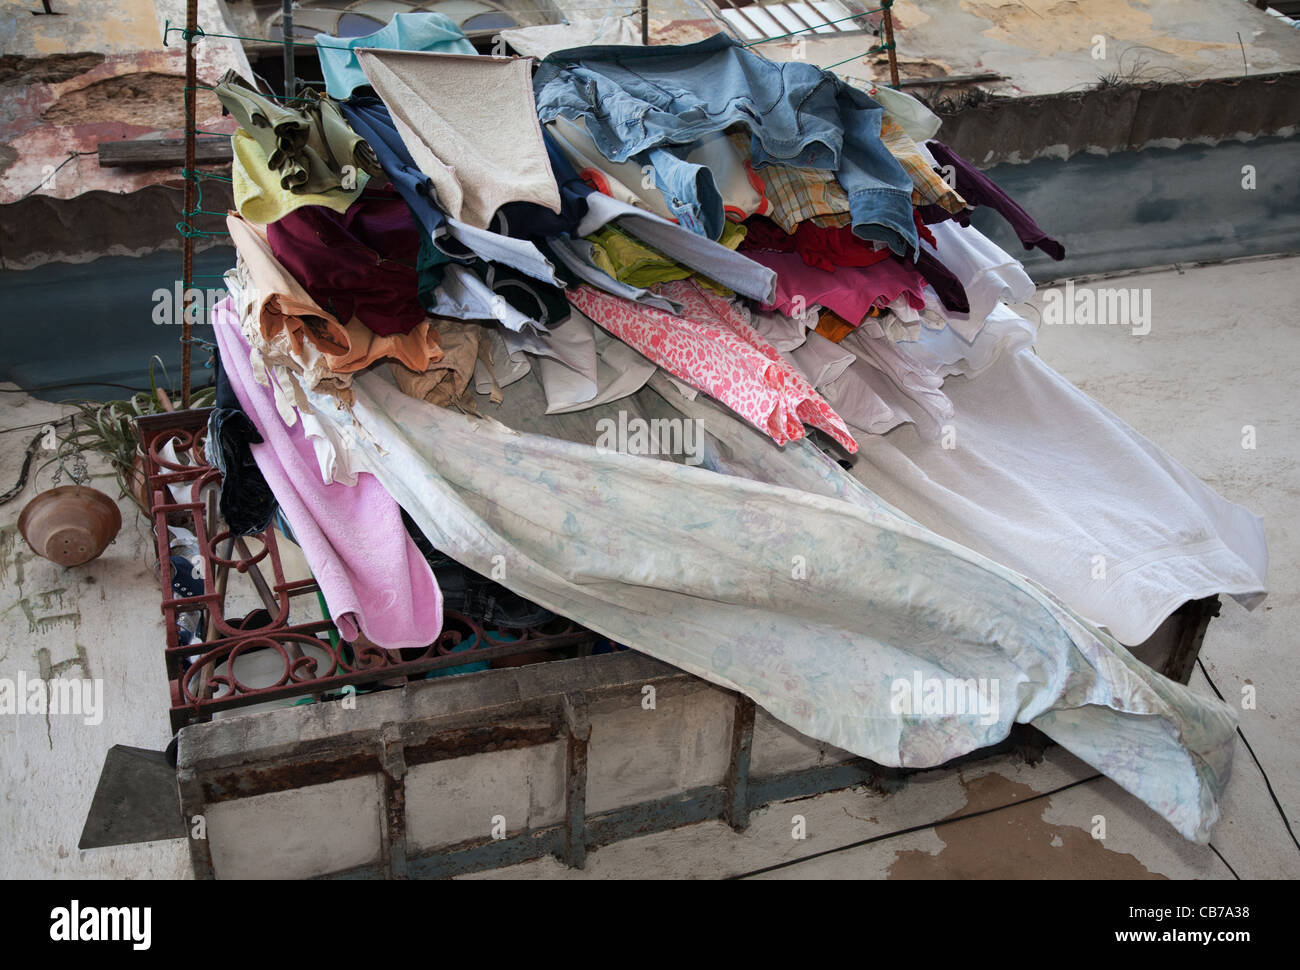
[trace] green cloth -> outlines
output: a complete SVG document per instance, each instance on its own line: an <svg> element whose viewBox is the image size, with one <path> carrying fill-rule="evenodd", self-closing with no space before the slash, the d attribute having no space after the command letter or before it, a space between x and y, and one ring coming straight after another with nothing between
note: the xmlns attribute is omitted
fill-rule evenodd
<svg viewBox="0 0 1300 970"><path fill-rule="evenodd" d="M365 173L383 179L383 171L369 145L351 129L335 101L327 96L319 96L309 90L289 105L283 105L254 89L234 71L228 71L213 91L258 149L236 139L231 144L241 150L246 185L258 188L272 210L289 209L275 202L274 184L281 192L338 199L360 191ZM240 212L256 222L274 221L250 216Z"/></svg>
<svg viewBox="0 0 1300 970"><path fill-rule="evenodd" d="M611 223L584 238L592 244L591 257L597 267L621 282L643 289L658 283L685 279L698 274L630 235ZM746 235L747 230L743 225L726 221L719 243L734 251ZM700 275L700 282L719 292L731 293L726 288Z"/></svg>

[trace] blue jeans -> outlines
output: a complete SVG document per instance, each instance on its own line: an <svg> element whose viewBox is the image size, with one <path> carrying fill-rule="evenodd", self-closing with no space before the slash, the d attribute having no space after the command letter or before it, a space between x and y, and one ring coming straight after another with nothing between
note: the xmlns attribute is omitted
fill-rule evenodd
<svg viewBox="0 0 1300 970"><path fill-rule="evenodd" d="M918 241L912 214L910 177L879 139L882 108L865 94L815 66L800 62L774 63L757 56L726 35L720 34L690 45L655 47L600 46L555 52L542 62L533 80L539 115L544 124L560 115L573 119L583 118L596 145L611 161L623 161L653 149L690 145L702 136L744 123L758 140L751 159L755 167L775 162L834 171L849 196L854 232L862 238L882 240L902 256L917 253ZM674 165L669 151L658 151L652 160L666 169L655 177L692 213L706 213L711 199L698 197L700 179ZM691 220L703 227L703 217Z"/></svg>

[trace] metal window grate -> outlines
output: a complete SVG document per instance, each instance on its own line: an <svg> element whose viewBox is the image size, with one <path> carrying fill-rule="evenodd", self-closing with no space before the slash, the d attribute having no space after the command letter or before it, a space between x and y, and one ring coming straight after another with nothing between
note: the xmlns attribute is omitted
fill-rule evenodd
<svg viewBox="0 0 1300 970"><path fill-rule="evenodd" d="M770 39L793 34L793 39L818 35L860 34L866 31L874 32L879 19L879 4L869 5L841 0L795 0L791 3L772 0L716 0L715 5L719 14L743 42L751 42Z"/></svg>

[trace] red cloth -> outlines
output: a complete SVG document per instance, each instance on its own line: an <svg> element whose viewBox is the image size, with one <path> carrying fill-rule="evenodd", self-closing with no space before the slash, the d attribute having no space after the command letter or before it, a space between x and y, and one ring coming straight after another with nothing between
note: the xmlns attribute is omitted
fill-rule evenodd
<svg viewBox="0 0 1300 970"><path fill-rule="evenodd" d="M743 251L797 252L806 264L830 273L839 267L860 267L869 266L889 258L889 248L874 249L870 243L857 237L850 227L823 228L810 221L800 222L794 234L787 234L782 228L766 218L753 217L745 222L747 233L739 248Z"/></svg>
<svg viewBox="0 0 1300 970"><path fill-rule="evenodd" d="M344 214L323 206L302 206L267 226L267 240L277 260L298 280L314 301L345 324L354 317L380 337L408 333L427 317L418 300L417 258L420 238L413 215L404 200L390 184L378 189L369 185Z"/></svg>

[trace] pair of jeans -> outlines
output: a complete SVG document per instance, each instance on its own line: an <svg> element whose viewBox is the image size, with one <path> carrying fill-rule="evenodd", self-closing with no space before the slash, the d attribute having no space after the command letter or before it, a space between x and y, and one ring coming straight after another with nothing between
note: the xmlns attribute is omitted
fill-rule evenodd
<svg viewBox="0 0 1300 970"><path fill-rule="evenodd" d="M719 34L694 44L662 47L599 46L555 52L544 60L533 80L540 119L544 124L559 116L584 120L594 142L606 157L617 163L656 149L652 164L667 169L655 177L685 204L704 207L708 200L691 195L699 181L667 147L689 145L704 136L742 123L755 135L750 157L755 166L779 163L834 171L848 195L855 234L883 242L900 255L915 254L919 244L911 207L912 179L879 139L882 109L872 98L812 64L800 62L774 63L751 52L726 35Z"/></svg>

